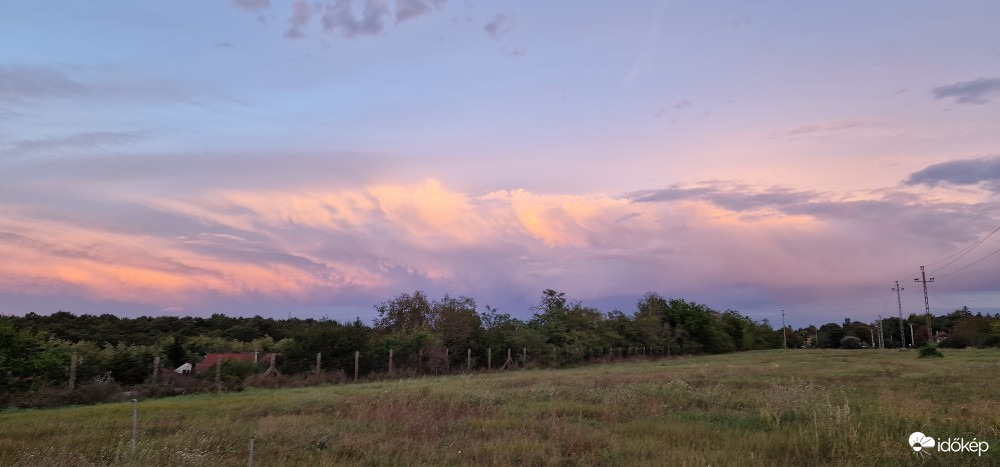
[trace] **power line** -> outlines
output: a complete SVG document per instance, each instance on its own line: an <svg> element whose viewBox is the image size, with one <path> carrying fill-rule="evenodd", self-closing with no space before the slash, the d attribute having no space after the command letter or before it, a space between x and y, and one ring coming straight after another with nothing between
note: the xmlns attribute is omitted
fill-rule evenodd
<svg viewBox="0 0 1000 467"><path fill-rule="evenodd" d="M974 262L954 271L939 276L939 278L946 277L966 269L973 266L986 259L998 253L1000 253L1000 249L997 249L985 256Z"/></svg>
<svg viewBox="0 0 1000 467"><path fill-rule="evenodd" d="M954 257L951 261L931 272L933 274L947 267L956 261L960 259L970 252L1000 230L1000 226L983 237L977 240L953 254L947 257L932 263L928 264L928 266L940 263Z"/></svg>
<svg viewBox="0 0 1000 467"><path fill-rule="evenodd" d="M891 295L887 295L883 304L883 306L881 312L882 313L883 313L887 310L889 301L891 297Z"/></svg>

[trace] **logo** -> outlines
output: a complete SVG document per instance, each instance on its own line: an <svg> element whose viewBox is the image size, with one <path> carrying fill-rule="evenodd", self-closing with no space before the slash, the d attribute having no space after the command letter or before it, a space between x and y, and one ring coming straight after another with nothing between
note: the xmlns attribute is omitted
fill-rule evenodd
<svg viewBox="0 0 1000 467"><path fill-rule="evenodd" d="M985 441L977 441L975 437L970 441L966 442L964 438L958 438L938 439L928 436L921 432L913 432L908 439L908 444L913 451L921 456L929 455L931 451L940 452L948 452L957 453L962 452L975 453L980 456L989 449L989 443Z"/></svg>
<svg viewBox="0 0 1000 467"><path fill-rule="evenodd" d="M919 452L924 449L929 449L934 447L936 443L934 439L919 432L915 432L910 435L909 440L909 444L914 451Z"/></svg>

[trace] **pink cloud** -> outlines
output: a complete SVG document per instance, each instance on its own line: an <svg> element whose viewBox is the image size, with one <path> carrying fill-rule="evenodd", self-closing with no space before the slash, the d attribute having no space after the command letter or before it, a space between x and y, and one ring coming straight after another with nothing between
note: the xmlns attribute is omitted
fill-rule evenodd
<svg viewBox="0 0 1000 467"><path fill-rule="evenodd" d="M402 290L429 288L491 298L503 294L527 301L545 287L560 288L581 299L640 294L653 290L684 297L715 297L736 302L715 305L737 307L754 297L823 301L836 300L846 291L894 279L916 265L911 252L916 248L934 257L966 239L942 244L940 236L949 233L917 225L966 225L971 233L1000 216L1000 206L979 199L926 196L915 187L909 192L858 193L848 197L732 183L713 182L640 192L624 197L600 193L540 193L519 189L474 194L457 190L434 178L415 183L379 183L351 188L320 188L249 190L227 189L167 197L124 195L122 201L141 205L152 211L196 222L180 224L183 235L163 235L157 230L87 226L71 218L18 216L9 206L0 215L0 254L6 258L0 277L0 291L10 293L68 291L85 298L197 310L206 300L299 304L335 303L343 297L370 297L371 302Z"/></svg>

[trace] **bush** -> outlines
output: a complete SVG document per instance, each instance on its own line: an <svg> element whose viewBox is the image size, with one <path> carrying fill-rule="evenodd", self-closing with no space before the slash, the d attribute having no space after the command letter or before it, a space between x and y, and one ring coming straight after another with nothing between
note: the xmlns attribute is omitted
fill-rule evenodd
<svg viewBox="0 0 1000 467"><path fill-rule="evenodd" d="M841 339L840 344L840 348L845 349L858 349L862 348L862 342L859 338L852 336L848 336Z"/></svg>
<svg viewBox="0 0 1000 467"><path fill-rule="evenodd" d="M919 358L943 358L944 356L939 350L936 345L925 345L919 349Z"/></svg>
<svg viewBox="0 0 1000 467"><path fill-rule="evenodd" d="M959 335L956 335L945 338L939 342L938 347L941 348L946 348L963 349L969 347L973 345L973 343L963 336Z"/></svg>

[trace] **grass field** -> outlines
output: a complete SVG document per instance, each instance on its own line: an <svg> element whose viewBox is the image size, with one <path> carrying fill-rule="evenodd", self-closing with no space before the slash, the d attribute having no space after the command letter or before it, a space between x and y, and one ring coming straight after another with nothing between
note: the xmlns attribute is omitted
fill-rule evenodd
<svg viewBox="0 0 1000 467"><path fill-rule="evenodd" d="M1000 465L1000 383L1000 350L947 351L945 359L918 359L913 351L796 350L755 352L643 362L599 365L563 370L528 370L278 390L255 389L233 394L212 394L140 401L138 449L130 449L132 404L126 403L0 413L0 465L246 465L249 438L255 437L255 465L476 465L480 464L593 465ZM907 447L907 439L916 430L937 438L989 441L991 449L983 454L936 452L922 458Z"/></svg>

